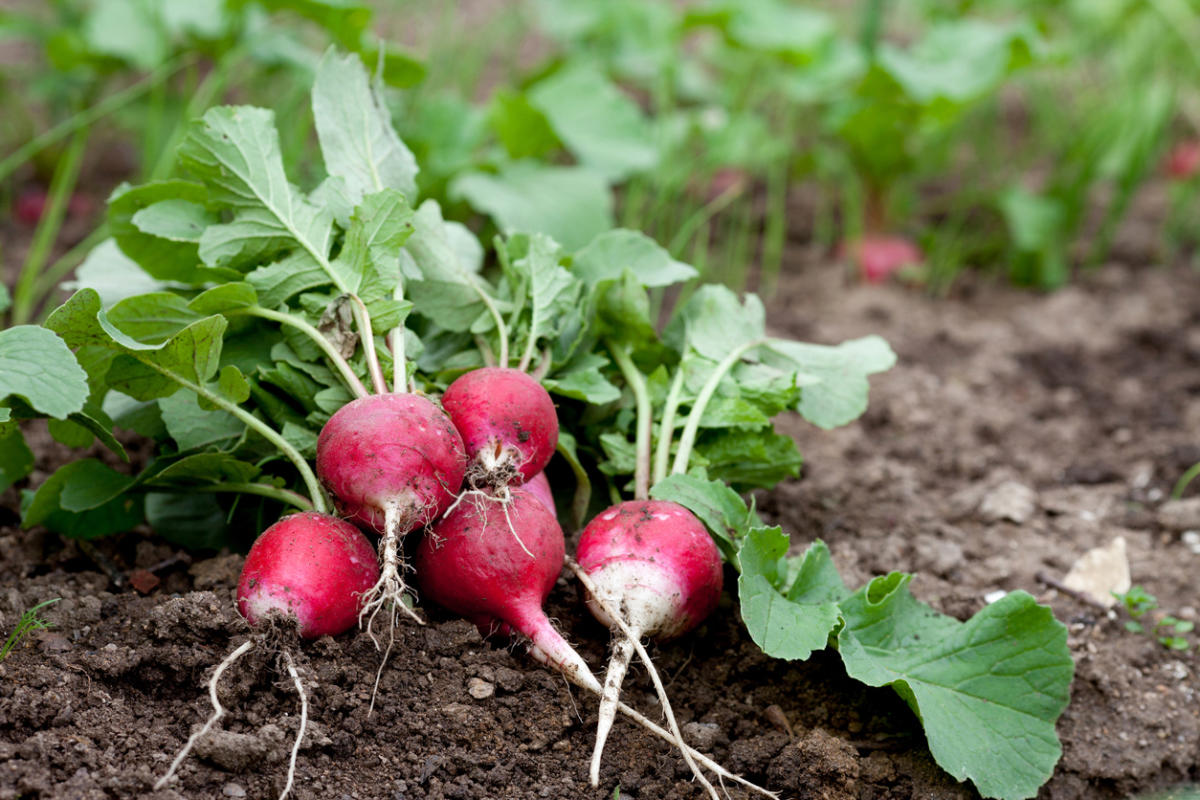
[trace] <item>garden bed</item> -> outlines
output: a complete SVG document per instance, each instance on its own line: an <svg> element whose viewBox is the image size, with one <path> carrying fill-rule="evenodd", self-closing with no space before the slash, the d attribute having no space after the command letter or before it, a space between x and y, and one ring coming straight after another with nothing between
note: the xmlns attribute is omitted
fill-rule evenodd
<svg viewBox="0 0 1200 800"><path fill-rule="evenodd" d="M1200 287L1193 272L1107 267L1051 296L1033 296L971 278L946 302L894 287L846 287L836 271L794 250L768 318L776 328L810 341L833 342L874 332L886 337L900 357L897 367L873 381L870 411L859 421L830 433L796 419L780 428L796 437L807 461L803 476L757 498L765 518L789 531L797 548L822 537L849 586L895 569L916 572L913 594L943 612L963 619L982 608L989 592L1023 589L1050 603L1068 629L1077 667L1070 705L1058 724L1064 756L1039 798L1124 798L1136 791L1200 779L1200 659L1125 630L1122 620L1050 589L1037 576L1061 578L1083 552L1124 536L1133 577L1177 617L1196 620L1199 558L1157 513L1173 483L1200 455ZM93 557L55 535L16 528L15 493L8 492L0 519L0 629L10 630L22 610L48 598L63 598L44 612L56 627L32 635L0 665L0 798L274 797L282 784L299 708L297 696L260 651L244 659L223 678L224 731L182 766L177 783L157 794L151 789L189 733L208 714L205 679L247 630L232 605L241 556L224 554L191 562L145 532L98 541ZM619 721L606 753L601 790L586 787L596 704L512 646L482 640L472 626L429 608L430 626L402 625L372 717L366 716L379 656L368 636L357 633L304 646L300 666L310 687L310 726L297 766L297 798L611 798L699 797L685 763L656 740ZM978 796L934 765L914 716L894 692L850 681L832 652L795 665L765 657L742 628L728 593L719 610L699 632L658 648L658 663L689 738L728 767L793 798L967 798ZM562 579L548 609L592 665L602 664L607 633L584 612L574 585ZM1033 504L1010 509L1022 523L984 513L1014 482L1032 490ZM33 486L73 454L47 439L29 436L39 460ZM146 594L114 583L98 561L117 574L151 568L160 582ZM629 701L657 717L644 673L635 669L626 689Z"/></svg>

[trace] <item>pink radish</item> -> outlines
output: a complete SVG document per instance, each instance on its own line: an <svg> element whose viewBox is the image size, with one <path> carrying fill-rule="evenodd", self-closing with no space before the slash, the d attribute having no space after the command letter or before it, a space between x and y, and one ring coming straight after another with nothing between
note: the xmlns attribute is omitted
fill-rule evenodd
<svg viewBox="0 0 1200 800"><path fill-rule="evenodd" d="M379 546L382 569L378 582L366 592L362 614L374 614L390 603L394 621L395 609L402 609L420 621L404 602L405 585L400 573L399 540L406 533L437 518L452 503L466 472L466 456L460 435L444 412L428 399L412 393L390 393L360 397L338 410L320 431L317 447L317 472L344 515L383 534Z"/></svg>
<svg viewBox="0 0 1200 800"><path fill-rule="evenodd" d="M533 494L520 488L512 490L508 504L463 502L432 527L420 543L415 556L417 578L424 596L475 623L484 633L518 631L532 641L531 654L538 660L555 667L575 682L599 692L601 686L583 660L553 627L542 607L561 571L565 553L565 540L557 520ZM520 543L510 532L510 524L520 530Z"/></svg>
<svg viewBox="0 0 1200 800"><path fill-rule="evenodd" d="M363 534L348 522L328 515L306 512L287 517L267 529L254 543L244 565L238 587L238 611L254 626L273 616L294 621L301 637L308 638L340 634L353 626L357 619L362 597L378 581L379 569L374 549Z"/></svg>
<svg viewBox="0 0 1200 800"><path fill-rule="evenodd" d="M261 627L277 622L292 626L303 639L340 634L353 626L359 614L363 596L376 582L379 571L373 548L359 529L341 519L317 512L303 512L284 518L266 530L254 543L244 565L238 588L238 610L252 626ZM190 736L165 775L155 783L155 790L164 788L195 743L212 729L226 713L217 694L218 682L224 671L259 642L271 648L264 632L249 638L218 665L208 685L214 711L202 727ZM301 718L281 799L287 796L293 785L297 757L307 724L308 698L288 647L279 651L301 699Z"/></svg>
<svg viewBox="0 0 1200 800"><path fill-rule="evenodd" d="M680 636L693 629L715 609L722 589L722 566L720 553L705 527L690 511L676 503L657 500L636 500L620 503L597 516L583 529L577 549L577 560L582 573L590 579L588 607L596 618L610 628L621 628L606 675L591 769L592 785L597 785L603 748L615 716L620 687L634 651L643 635L664 639ZM621 621L609 613L610 609L621 616Z"/></svg>
<svg viewBox="0 0 1200 800"><path fill-rule="evenodd" d="M556 448L558 437L558 421L553 402L546 390L532 377L518 368L485 367L463 374L447 388L442 401L447 413L462 436L471 464L467 479L474 488L498 488L524 483L546 467Z"/></svg>
<svg viewBox="0 0 1200 800"><path fill-rule="evenodd" d="M534 476L520 487L533 494L553 515L557 515L557 511L552 492L549 482L544 472L539 472Z"/></svg>

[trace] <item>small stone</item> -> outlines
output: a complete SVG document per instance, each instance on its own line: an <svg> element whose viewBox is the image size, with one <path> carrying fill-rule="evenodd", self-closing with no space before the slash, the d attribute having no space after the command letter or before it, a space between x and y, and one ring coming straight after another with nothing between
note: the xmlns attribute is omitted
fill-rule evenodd
<svg viewBox="0 0 1200 800"><path fill-rule="evenodd" d="M1164 528L1174 531L1184 531L1200 529L1200 496L1183 500L1175 500L1164 503L1158 511L1158 521Z"/></svg>
<svg viewBox="0 0 1200 800"><path fill-rule="evenodd" d="M983 521L994 522L1005 520L1018 524L1026 523L1035 513L1037 502L1037 495L1031 488L1015 481L1006 481L991 489L985 496L979 506L978 512Z"/></svg>
<svg viewBox="0 0 1200 800"><path fill-rule="evenodd" d="M1113 539L1108 545L1091 549L1085 553L1077 560L1063 580L1063 584L1069 588L1086 594L1107 607L1112 607L1117 602L1114 593L1126 593L1131 587L1131 579L1125 539L1119 536Z"/></svg>
<svg viewBox="0 0 1200 800"><path fill-rule="evenodd" d="M478 700L483 700L492 697L495 692L495 685L480 678L476 677L470 679L468 683L468 693L474 698Z"/></svg>
<svg viewBox="0 0 1200 800"><path fill-rule="evenodd" d="M998 589L989 592L984 595L984 601L990 605L1002 599L1007 596L1008 592L1002 589Z"/></svg>
<svg viewBox="0 0 1200 800"><path fill-rule="evenodd" d="M222 792L225 796L238 798L245 797L247 794L246 790L241 785L234 783L228 783L224 785Z"/></svg>
<svg viewBox="0 0 1200 800"><path fill-rule="evenodd" d="M1181 537L1183 543L1188 550L1195 554L1200 555L1200 531L1196 530L1188 530L1183 533Z"/></svg>
<svg viewBox="0 0 1200 800"><path fill-rule="evenodd" d="M686 741L695 748L703 752L711 751L716 742L720 732L719 726L713 723L704 723L693 721L680 726Z"/></svg>
<svg viewBox="0 0 1200 800"><path fill-rule="evenodd" d="M72 645L65 635L56 631L40 631L37 637L39 641L39 646L42 651L46 653L59 653L66 652L72 649Z"/></svg>
<svg viewBox="0 0 1200 800"><path fill-rule="evenodd" d="M128 574L128 578L131 585L140 593L145 595L150 593L161 584L160 578L148 570L142 569L137 569Z"/></svg>

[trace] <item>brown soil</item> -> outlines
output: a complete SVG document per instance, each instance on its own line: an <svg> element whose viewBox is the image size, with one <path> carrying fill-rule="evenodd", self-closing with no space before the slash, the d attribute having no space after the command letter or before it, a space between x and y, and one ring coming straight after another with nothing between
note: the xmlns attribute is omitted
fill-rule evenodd
<svg viewBox="0 0 1200 800"><path fill-rule="evenodd" d="M758 498L765 515L791 531L797 547L824 537L850 585L895 569L917 572L914 593L944 612L963 618L980 609L991 591L1025 589L1047 601L1068 626L1077 672L1070 705L1059 725L1065 753L1042 799L1123 798L1134 792L1200 779L1200 659L1123 630L1122 621L1039 584L1037 572L1061 577L1082 552L1124 535L1134 576L1176 617L1197 619L1199 558L1157 514L1175 478L1200 457L1200 284L1194 272L1109 267L1050 297L974 282L944 302L898 288L845 287L832 267L794 264L770 316L775 327L816 342L880 332L900 354L899 365L874 383L870 411L857 423L830 433L784 419L808 460L804 476ZM209 709L204 687L213 667L248 634L232 606L240 555L170 563L174 550L143 532L96 543L101 553L124 572L157 566L161 583L147 595L117 587L77 545L41 531L17 530L11 492L0 519L0 630L8 632L23 609L47 598L63 598L44 614L56 627L33 635L0 666L0 798L271 797L279 794L298 717L298 697L272 658L257 648L227 672L220 692L229 714L166 791L151 786ZM473 628L431 609L429 627L404 626L382 679L374 716L366 715L378 656L368 636L353 634L300 647L299 662L309 694L311 723L298 761L296 798L609 798L689 798L701 796L682 761L659 742L619 720L608 750L599 791L586 786L596 705L511 646L482 640ZM837 657L825 652L800 665L769 660L749 640L728 595L705 628L656 652L687 736L728 767L795 799L973 798L933 763L911 711L889 690L867 689L846 678ZM563 579L551 597L551 612L593 666L602 664L607 635L583 610L574 587ZM1037 503L1025 523L988 522L978 506L996 487L1013 480L1033 490ZM656 715L645 674L635 671L626 688L629 701ZM38 448L41 474L70 455L48 443Z"/></svg>

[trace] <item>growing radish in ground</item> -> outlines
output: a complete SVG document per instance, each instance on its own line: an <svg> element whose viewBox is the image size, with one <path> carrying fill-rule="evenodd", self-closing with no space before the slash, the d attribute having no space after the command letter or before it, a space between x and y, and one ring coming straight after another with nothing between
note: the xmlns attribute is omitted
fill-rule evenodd
<svg viewBox="0 0 1200 800"><path fill-rule="evenodd" d="M643 635L663 640L683 635L703 621L716 607L722 587L722 565L719 551L703 524L687 509L673 502L654 500L635 500L618 504L595 517L583 530L577 549L577 561L582 572L590 579L588 607L601 623L616 629L618 621L604 611L611 608L622 617L628 631L613 631L618 636L606 674L599 715L597 738L590 772L593 785L598 785L601 754L615 715L621 685L634 649Z"/></svg>
<svg viewBox="0 0 1200 800"><path fill-rule="evenodd" d="M411 393L388 393L358 398L337 411L319 433L317 448L317 474L333 494L340 511L349 518L382 533L379 547L381 571L378 583L367 592L363 613L375 613L387 604L416 616L404 603L405 587L399 553L400 537L415 528L430 523L450 506L462 482L467 464L462 439L446 414L427 398Z"/></svg>
<svg viewBox="0 0 1200 800"><path fill-rule="evenodd" d="M225 713L216 690L222 673L256 645L278 648L278 644L268 642L267 633L277 625L293 631L302 638L310 639L343 633L356 623L365 593L376 583L379 570L373 547L356 527L345 521L322 513L304 512L284 518L266 530L253 545L242 570L238 586L238 610L252 626L262 631L239 646L216 668L208 688L214 710L201 729L191 735L155 788L163 789L194 745L218 723ZM301 718L281 799L289 794L294 782L296 761L307 723L308 698L288 647L281 647L279 653L301 699Z"/></svg>
<svg viewBox="0 0 1200 800"><path fill-rule="evenodd" d="M530 655L563 673L572 683L600 695L604 690L581 656L566 642L547 617L542 607L561 571L565 552L564 534L553 516L531 492L518 488L511 491L508 520L497 503L462 503L440 520L418 546L415 558L417 577L423 596L475 623L484 634L517 632L531 639ZM696 761L718 775L772 798L774 794L732 773L685 744L677 728L670 733L624 703L616 703L617 709L665 740L678 747L692 766ZM508 528L509 519L516 525L533 558L515 541Z"/></svg>
<svg viewBox="0 0 1200 800"><path fill-rule="evenodd" d="M862 279L868 283L877 284L882 283L894 273L906 267L917 266L923 263L924 257L919 248L907 238L890 235L873 235L842 245L842 257L847 257L857 265Z"/></svg>
<svg viewBox="0 0 1200 800"><path fill-rule="evenodd" d="M525 483L543 470L555 452L558 438L558 419L552 398L538 381L520 369L497 367L484 367L464 374L450 384L441 400L447 414L461 435L471 462L466 481L475 488L499 490L507 486Z"/></svg>

